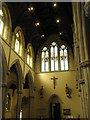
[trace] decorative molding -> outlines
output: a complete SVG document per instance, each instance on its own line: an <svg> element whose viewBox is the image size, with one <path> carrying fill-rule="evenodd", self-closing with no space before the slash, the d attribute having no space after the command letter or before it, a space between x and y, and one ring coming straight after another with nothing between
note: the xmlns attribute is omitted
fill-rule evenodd
<svg viewBox="0 0 90 120"><path fill-rule="evenodd" d="M86 60L80 63L80 67L86 67L90 65L90 59L88 60Z"/></svg>

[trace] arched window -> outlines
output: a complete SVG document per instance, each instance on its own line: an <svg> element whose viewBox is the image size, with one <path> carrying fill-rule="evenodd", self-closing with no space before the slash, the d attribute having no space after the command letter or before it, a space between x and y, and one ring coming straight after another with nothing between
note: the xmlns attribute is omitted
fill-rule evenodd
<svg viewBox="0 0 90 120"><path fill-rule="evenodd" d="M6 109L7 111L10 110L10 94L8 93L6 97Z"/></svg>
<svg viewBox="0 0 90 120"><path fill-rule="evenodd" d="M32 49L30 45L29 46L27 50L27 64L29 64L32 69Z"/></svg>
<svg viewBox="0 0 90 120"><path fill-rule="evenodd" d="M60 58L61 70L68 70L68 54L67 47L64 45L62 45L60 49Z"/></svg>
<svg viewBox="0 0 90 120"><path fill-rule="evenodd" d="M4 24L3 21L3 12L1 8L0 11L0 36L2 36Z"/></svg>
<svg viewBox="0 0 90 120"><path fill-rule="evenodd" d="M42 72L46 72L49 71L49 53L47 47L44 47L41 54L41 70Z"/></svg>
<svg viewBox="0 0 90 120"><path fill-rule="evenodd" d="M58 69L58 48L56 43L54 41L51 45L51 71L57 71Z"/></svg>
<svg viewBox="0 0 90 120"><path fill-rule="evenodd" d="M15 46L15 50L18 54L19 52L19 40L20 42L19 38L20 40L19 32L16 33Z"/></svg>

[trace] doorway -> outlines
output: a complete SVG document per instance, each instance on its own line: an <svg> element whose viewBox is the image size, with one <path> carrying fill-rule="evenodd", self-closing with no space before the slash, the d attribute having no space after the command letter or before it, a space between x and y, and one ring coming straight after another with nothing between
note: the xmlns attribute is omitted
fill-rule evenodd
<svg viewBox="0 0 90 120"><path fill-rule="evenodd" d="M61 111L60 108L61 110L60 103L58 96L54 95L50 98L50 117L51 119L60 120L61 118Z"/></svg>

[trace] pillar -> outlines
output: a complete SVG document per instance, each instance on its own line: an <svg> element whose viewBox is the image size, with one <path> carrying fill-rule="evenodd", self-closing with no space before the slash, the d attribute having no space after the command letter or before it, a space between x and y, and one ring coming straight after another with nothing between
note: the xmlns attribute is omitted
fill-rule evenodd
<svg viewBox="0 0 90 120"><path fill-rule="evenodd" d="M22 92L23 91L19 90L17 92L17 109L16 118L19 119L20 117L20 113L22 105Z"/></svg>
<svg viewBox="0 0 90 120"><path fill-rule="evenodd" d="M6 98L5 100L6 96L6 92L7 84L6 83L2 83L2 118L5 118L5 110Z"/></svg>

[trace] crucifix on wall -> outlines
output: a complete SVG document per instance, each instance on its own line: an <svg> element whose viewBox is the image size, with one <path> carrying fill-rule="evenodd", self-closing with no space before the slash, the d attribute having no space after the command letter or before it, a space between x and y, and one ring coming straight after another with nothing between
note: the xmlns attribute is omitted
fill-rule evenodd
<svg viewBox="0 0 90 120"><path fill-rule="evenodd" d="M59 79L54 76L50 79L53 80L54 88L55 90L56 80L57 79Z"/></svg>

